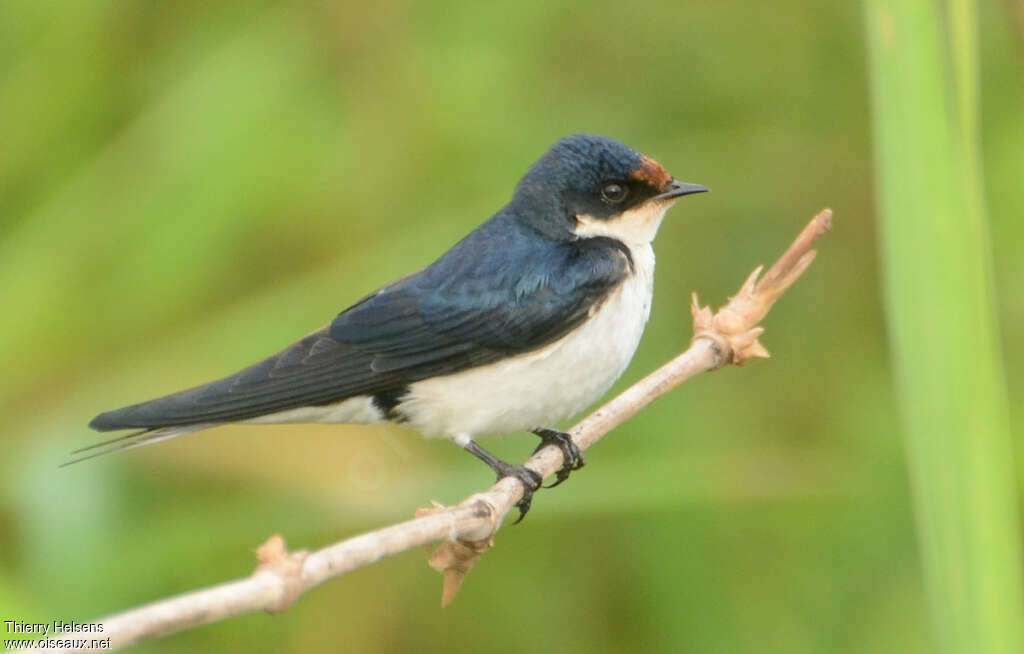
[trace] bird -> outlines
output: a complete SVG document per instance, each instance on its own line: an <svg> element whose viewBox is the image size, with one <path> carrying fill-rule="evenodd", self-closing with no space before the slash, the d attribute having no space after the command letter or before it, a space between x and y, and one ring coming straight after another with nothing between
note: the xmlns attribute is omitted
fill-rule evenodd
<svg viewBox="0 0 1024 654"><path fill-rule="evenodd" d="M525 492L518 506L521 521L543 481L536 471L498 459L478 444L477 437L527 431L541 437L538 449L552 444L562 451L564 463L551 486L560 484L586 461L568 434L551 426L582 411L609 390L633 358L650 314L655 260L652 243L667 210L684 196L710 190L703 186L675 180L659 162L612 138L576 133L556 142L528 170L515 187L509 202L428 266L384 286L342 311L326 326L235 374L175 393L99 414L88 425L101 432L132 429L137 431L74 451L73 455L95 450L67 463L153 443L224 424L321 423L403 423L429 436L447 438L488 465L499 479L510 476L521 480Z"/></svg>

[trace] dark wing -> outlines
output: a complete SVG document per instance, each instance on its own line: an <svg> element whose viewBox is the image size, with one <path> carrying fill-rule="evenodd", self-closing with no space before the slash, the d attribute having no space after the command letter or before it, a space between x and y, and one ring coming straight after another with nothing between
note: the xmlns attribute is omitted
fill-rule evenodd
<svg viewBox="0 0 1024 654"><path fill-rule="evenodd" d="M402 388L416 381L489 363L509 355L536 349L558 339L580 323L629 272L629 255L605 239L592 239L582 244L529 243L508 238L501 249L486 241L474 248L470 236L432 266L382 289L340 314L329 326L306 337L282 351L234 375L158 399L101 414L89 424L93 429L108 430L237 421L297 407L325 404L356 395L369 395Z"/></svg>

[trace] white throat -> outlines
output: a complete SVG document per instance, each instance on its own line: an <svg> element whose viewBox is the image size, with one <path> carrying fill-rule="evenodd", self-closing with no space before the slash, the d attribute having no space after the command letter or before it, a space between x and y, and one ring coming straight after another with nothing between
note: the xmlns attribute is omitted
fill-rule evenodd
<svg viewBox="0 0 1024 654"><path fill-rule="evenodd" d="M585 238L602 236L616 239L631 247L648 244L652 242L668 209L674 204L674 199L667 201L650 201L613 218L601 219L585 214L576 214L577 224L574 230L575 235Z"/></svg>

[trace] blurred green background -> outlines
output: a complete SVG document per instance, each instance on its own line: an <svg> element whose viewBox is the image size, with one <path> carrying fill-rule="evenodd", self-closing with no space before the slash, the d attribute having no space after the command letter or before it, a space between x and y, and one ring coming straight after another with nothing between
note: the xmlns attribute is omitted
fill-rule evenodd
<svg viewBox="0 0 1024 654"><path fill-rule="evenodd" d="M814 211L834 207L837 222L814 266L767 318L765 342L775 358L693 379L588 452L589 466L561 488L539 493L527 522L502 531L449 610L438 609L441 579L417 552L391 559L316 589L283 616L250 615L141 646L136 651L494 651L919 652L932 650L880 297L864 34L860 4L837 1L654 3L342 3L252 2L183 3L19 1L0 3L0 283L6 314L0 325L0 613L5 620L84 620L251 572L253 547L277 531L294 547L313 548L408 517L431 499L453 503L492 481L485 469L455 447L394 427L301 426L223 428L63 469L66 452L98 439L84 425L97 413L233 372L330 320L335 313L383 283L428 263L502 205L522 172L558 137L578 130L613 136L660 160L677 178L708 185L714 193L685 199L670 213L655 244L659 259L652 321L621 389L685 347L690 337L689 291L718 306L756 264L771 262ZM1011 408L1024 400L1024 193L1024 70L1005 4L989 3L980 14L985 178ZM499 455L522 460L536 439L516 434L490 444ZM1024 414L1013 412L1013 432L1020 435Z"/></svg>

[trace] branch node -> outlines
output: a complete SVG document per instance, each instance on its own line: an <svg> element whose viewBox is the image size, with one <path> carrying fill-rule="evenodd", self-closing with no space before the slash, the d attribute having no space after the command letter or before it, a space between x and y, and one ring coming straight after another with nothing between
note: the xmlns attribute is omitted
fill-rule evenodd
<svg viewBox="0 0 1024 654"><path fill-rule="evenodd" d="M421 508L416 511L417 518L445 511L452 516L452 524L448 539L431 552L431 547L427 545L428 565L444 575L441 606L446 607L451 603L471 569L475 566L481 555L494 545L493 535L498 528L498 509L486 495L481 493L470 497L458 506L471 507L474 517L488 519L489 527L487 535L479 540L458 539L457 524L455 520L455 514L447 507L435 502L431 508Z"/></svg>
<svg viewBox="0 0 1024 654"><path fill-rule="evenodd" d="M729 341L720 331L715 328L715 316L709 306L701 306L696 291L691 294L691 313L693 317L693 324L694 334L691 340L691 344L701 339L707 339L712 345L714 360L711 370L717 369L732 361L733 349Z"/></svg>
<svg viewBox="0 0 1024 654"><path fill-rule="evenodd" d="M280 599L274 604L265 609L270 613L275 614L283 612L288 609L302 592L303 588L302 579L302 566L309 551L304 550L288 553L284 539L278 534L274 534L256 550L259 564L253 575L271 574L277 577L281 582L281 591Z"/></svg>
<svg viewBox="0 0 1024 654"><path fill-rule="evenodd" d="M461 503L461 505L471 507L473 510L474 517L487 519L490 526L488 534L485 538L490 538L498 529L502 515L501 510L495 504L492 497L485 493L479 493L471 496Z"/></svg>

